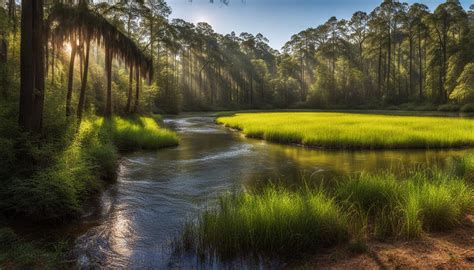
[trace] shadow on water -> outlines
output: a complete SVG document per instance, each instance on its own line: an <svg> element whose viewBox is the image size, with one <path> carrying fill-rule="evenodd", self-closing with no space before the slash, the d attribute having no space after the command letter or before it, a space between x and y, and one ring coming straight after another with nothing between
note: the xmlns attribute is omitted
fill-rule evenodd
<svg viewBox="0 0 474 270"><path fill-rule="evenodd" d="M246 138L239 133L214 124L214 118L210 116L182 116L163 120L165 124L179 133L180 139L179 147L166 149L155 152L140 152L126 155L120 167L117 183L110 187L102 196L100 202L100 225L96 226L77 239L75 251L80 268L134 268L139 269L188 268L220 268L220 263L200 265L196 256L189 254L174 257L170 243L180 231L185 221L196 216L200 211L215 204L218 197L226 192L238 192L245 188L255 188L270 182L291 186L299 186L303 177L307 182L333 178L361 171L371 172L385 169L412 166L418 164L446 164L449 159L465 155L469 150L432 151L428 150L402 151L326 151L274 144ZM258 268L263 266L241 261L231 265L224 265L225 268ZM271 268L279 268L274 264Z"/></svg>

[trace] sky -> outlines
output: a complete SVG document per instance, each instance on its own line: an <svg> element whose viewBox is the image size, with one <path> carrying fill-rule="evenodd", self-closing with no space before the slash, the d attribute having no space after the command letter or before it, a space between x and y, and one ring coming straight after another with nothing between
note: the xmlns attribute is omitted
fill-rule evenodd
<svg viewBox="0 0 474 270"><path fill-rule="evenodd" d="M368 13L380 4L383 0L230 0L229 5L225 5L215 0L213 5L207 0L166 0L172 10L171 18L179 18L194 23L205 21L212 25L216 32L224 34L234 31L238 34L242 32L246 32L254 34L261 33L270 40L270 46L279 50L292 35L310 27L318 26L328 20L331 16L335 16L339 19L349 19L353 13L360 10ZM425 4L432 10L445 0L419 0L417 1L405 1L409 3L417 2ZM471 4L474 4L474 0L460 0L461 4L467 10Z"/></svg>

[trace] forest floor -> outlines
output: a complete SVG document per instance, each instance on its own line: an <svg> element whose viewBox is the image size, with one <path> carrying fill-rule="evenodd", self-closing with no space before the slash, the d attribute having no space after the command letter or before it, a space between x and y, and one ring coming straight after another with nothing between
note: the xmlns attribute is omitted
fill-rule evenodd
<svg viewBox="0 0 474 270"><path fill-rule="evenodd" d="M337 247L298 263L291 264L286 268L291 269L398 269L474 269L474 215L469 215L462 225L449 232L423 234L422 239L407 241L383 242L374 240L367 243L367 251L363 253L357 253L351 252L347 247Z"/></svg>

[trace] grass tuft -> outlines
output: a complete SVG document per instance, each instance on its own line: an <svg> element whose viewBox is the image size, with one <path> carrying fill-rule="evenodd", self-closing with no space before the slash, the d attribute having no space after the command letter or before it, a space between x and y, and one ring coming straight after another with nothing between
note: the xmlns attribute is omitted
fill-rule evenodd
<svg viewBox="0 0 474 270"><path fill-rule="evenodd" d="M216 254L222 257L231 257L235 254L243 255L274 254L285 256L316 250L320 248L334 245L348 239L347 220L340 210L335 201L322 192L313 192L308 190L296 193L280 190L273 187L265 189L261 195L246 193L236 196L228 195L221 198L218 209L209 210L205 211L197 223L188 223L185 237L189 247L190 239L194 239L194 243L202 254L211 255Z"/></svg>

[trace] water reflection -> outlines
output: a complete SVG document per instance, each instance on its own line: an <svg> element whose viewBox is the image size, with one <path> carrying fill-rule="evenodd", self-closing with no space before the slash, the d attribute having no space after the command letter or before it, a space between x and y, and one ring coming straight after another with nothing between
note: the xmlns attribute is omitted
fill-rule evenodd
<svg viewBox="0 0 474 270"><path fill-rule="evenodd" d="M359 171L375 171L396 166L405 167L417 164L433 163L442 164L450 157L463 156L468 150L430 151L326 151L273 144L245 138L240 134L215 125L212 117L184 117L173 119L167 119L166 124L180 133L180 146L155 152L146 152L136 153L126 156L120 170L117 184L110 188L101 198L102 212L101 225L90 230L77 240L75 251L78 257L79 266L85 268L151 268L155 269L172 268L216 268L216 265L197 265L195 256L174 256L169 244L180 230L186 219L194 217L198 212L206 207L214 205L217 198L225 192L234 192L246 187L255 187L272 181L298 185L301 175L307 175L311 179L329 178ZM235 267L242 268L243 264Z"/></svg>

